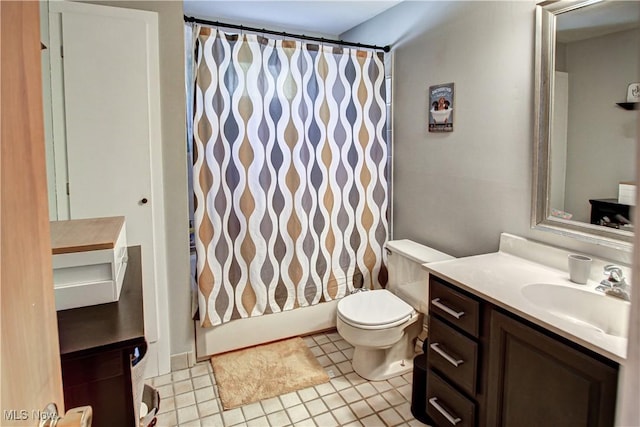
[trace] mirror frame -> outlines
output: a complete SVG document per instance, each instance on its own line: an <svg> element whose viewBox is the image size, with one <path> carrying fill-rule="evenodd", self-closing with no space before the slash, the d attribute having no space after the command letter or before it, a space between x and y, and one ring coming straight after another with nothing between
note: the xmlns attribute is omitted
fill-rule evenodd
<svg viewBox="0 0 640 427"><path fill-rule="evenodd" d="M605 0L570 1L564 0L550 0L536 4L535 33L535 78L534 109L535 113L534 128L533 177L531 215L531 228L553 232L564 236L631 252L633 248L634 233L627 231L550 216L550 167L551 118L553 114L553 105L554 71L555 67L556 19L557 15L598 3Z"/></svg>

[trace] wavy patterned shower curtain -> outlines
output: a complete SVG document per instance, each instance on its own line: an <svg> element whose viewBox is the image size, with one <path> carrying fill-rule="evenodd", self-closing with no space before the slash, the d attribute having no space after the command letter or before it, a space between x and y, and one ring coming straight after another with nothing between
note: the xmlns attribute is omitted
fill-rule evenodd
<svg viewBox="0 0 640 427"><path fill-rule="evenodd" d="M194 118L194 180L198 297L202 327L217 325L231 320L279 312L341 298L355 287L385 287L387 278L383 247L387 237L388 188L387 179L387 147L384 136L386 118L383 55L372 52L271 39L249 34L239 35L203 28L198 39Z"/></svg>

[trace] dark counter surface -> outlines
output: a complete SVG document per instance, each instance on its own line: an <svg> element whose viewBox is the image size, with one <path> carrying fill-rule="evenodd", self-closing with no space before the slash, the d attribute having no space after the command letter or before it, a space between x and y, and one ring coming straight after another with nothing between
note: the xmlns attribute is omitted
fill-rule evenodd
<svg viewBox="0 0 640 427"><path fill-rule="evenodd" d="M141 264L141 246L130 246L128 250L128 260L119 301L110 303L71 309L57 312L59 340L61 358L80 355L86 352L104 351L145 344L144 333L143 297Z"/></svg>

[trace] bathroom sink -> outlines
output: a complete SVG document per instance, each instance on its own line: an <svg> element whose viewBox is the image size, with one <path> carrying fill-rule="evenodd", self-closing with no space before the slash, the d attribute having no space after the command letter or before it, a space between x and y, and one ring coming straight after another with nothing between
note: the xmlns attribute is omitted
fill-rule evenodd
<svg viewBox="0 0 640 427"><path fill-rule="evenodd" d="M525 285L522 289L522 294L529 302L553 315L571 323L606 334L626 338L628 334L628 321L630 304L620 299L591 291L561 285L541 283Z"/></svg>

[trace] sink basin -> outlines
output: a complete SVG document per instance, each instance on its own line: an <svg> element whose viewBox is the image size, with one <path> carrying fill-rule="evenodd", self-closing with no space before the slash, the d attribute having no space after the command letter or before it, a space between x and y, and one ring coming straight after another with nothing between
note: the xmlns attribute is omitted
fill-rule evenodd
<svg viewBox="0 0 640 427"><path fill-rule="evenodd" d="M571 323L606 334L626 338L628 334L628 323L630 303L617 298L598 293L567 286L552 284L538 283L524 286L521 291L525 298L535 305L553 315Z"/></svg>

